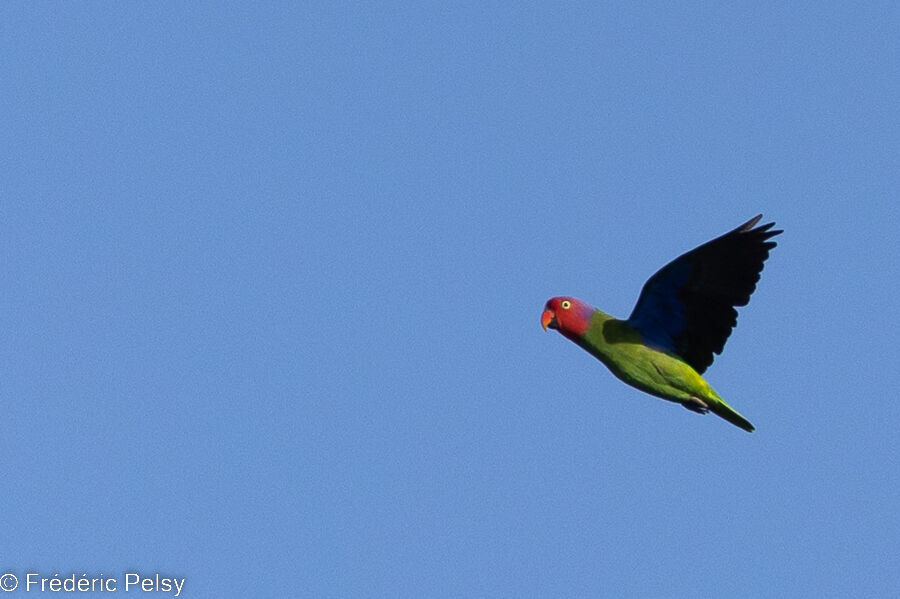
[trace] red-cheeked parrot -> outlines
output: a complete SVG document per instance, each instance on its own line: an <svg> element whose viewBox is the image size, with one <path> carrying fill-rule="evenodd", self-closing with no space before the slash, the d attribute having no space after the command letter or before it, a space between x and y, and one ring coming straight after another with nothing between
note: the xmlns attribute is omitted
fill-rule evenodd
<svg viewBox="0 0 900 599"><path fill-rule="evenodd" d="M737 321L736 307L748 304L770 250L777 245L771 238L781 233L770 223L755 227L762 215L758 215L739 227L680 256L655 273L644 285L635 307L627 320L618 320L574 297L555 297L547 301L541 319L544 329L553 328L600 360L618 378L630 385L657 397L679 403L689 410L704 414L710 411L748 432L754 431L753 425L725 402L700 375L713 361L713 354L721 354L725 343Z"/></svg>

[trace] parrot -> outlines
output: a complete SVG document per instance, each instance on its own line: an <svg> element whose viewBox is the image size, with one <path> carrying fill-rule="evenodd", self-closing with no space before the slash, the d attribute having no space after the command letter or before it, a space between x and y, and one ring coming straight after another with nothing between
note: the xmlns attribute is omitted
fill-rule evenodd
<svg viewBox="0 0 900 599"><path fill-rule="evenodd" d="M685 253L668 263L647 280L628 319L621 321L577 298L566 296L553 297L546 302L541 317L542 329L555 329L603 363L614 375L625 383L649 394L681 405L691 411L702 414L711 412L747 432L756 430L751 423L723 400L701 376L712 363L715 354L721 355L726 341L737 323L737 308L747 305L759 279L769 253L777 244L769 239L784 232L773 229L775 222L756 226L762 217L761 213L734 229Z"/></svg>

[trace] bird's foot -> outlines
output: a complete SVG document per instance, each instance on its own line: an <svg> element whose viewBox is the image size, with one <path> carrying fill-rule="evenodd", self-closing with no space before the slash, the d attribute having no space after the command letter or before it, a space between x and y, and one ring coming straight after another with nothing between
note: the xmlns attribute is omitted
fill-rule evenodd
<svg viewBox="0 0 900 599"><path fill-rule="evenodd" d="M688 400L682 402L683 407L691 411L702 414L705 414L709 412L709 406L702 400L696 397L693 397Z"/></svg>

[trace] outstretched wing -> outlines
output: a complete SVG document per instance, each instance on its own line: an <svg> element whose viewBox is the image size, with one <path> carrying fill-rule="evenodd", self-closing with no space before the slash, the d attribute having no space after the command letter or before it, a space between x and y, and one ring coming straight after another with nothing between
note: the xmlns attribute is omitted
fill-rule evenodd
<svg viewBox="0 0 900 599"><path fill-rule="evenodd" d="M770 223L754 228L763 215L758 215L739 227L684 254L663 267L645 283L628 323L639 332L647 343L675 353L701 374L713 361L713 354L721 354L725 343L737 321L735 306L743 306L748 303L770 251L777 244L769 238L779 235L783 230L770 230L776 223Z"/></svg>

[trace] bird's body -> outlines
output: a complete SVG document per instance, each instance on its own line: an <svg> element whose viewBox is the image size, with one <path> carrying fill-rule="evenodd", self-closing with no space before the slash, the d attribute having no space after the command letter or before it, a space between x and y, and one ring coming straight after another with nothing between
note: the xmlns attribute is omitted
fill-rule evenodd
<svg viewBox="0 0 900 599"><path fill-rule="evenodd" d="M542 316L542 326L559 329L561 333L600 360L613 374L624 382L654 396L681 404L688 409L700 413L711 411L750 433L755 428L722 399L700 375L712 361L713 353L720 353L736 321L737 314L733 307L748 303L769 250L776 245L768 239L782 231L769 231L773 223L755 228L758 216L740 227L681 256L656 273L645 285L629 320L619 320L575 298L555 297L548 301Z"/></svg>
<svg viewBox="0 0 900 599"><path fill-rule="evenodd" d="M590 318L590 325L580 345L606 365L615 376L624 382L651 395L684 405L690 409L703 413L708 409L746 430L752 431L754 427L750 423L720 398L700 374L676 355L651 347L644 342L639 332L632 328L626 321L618 320L596 309Z"/></svg>

